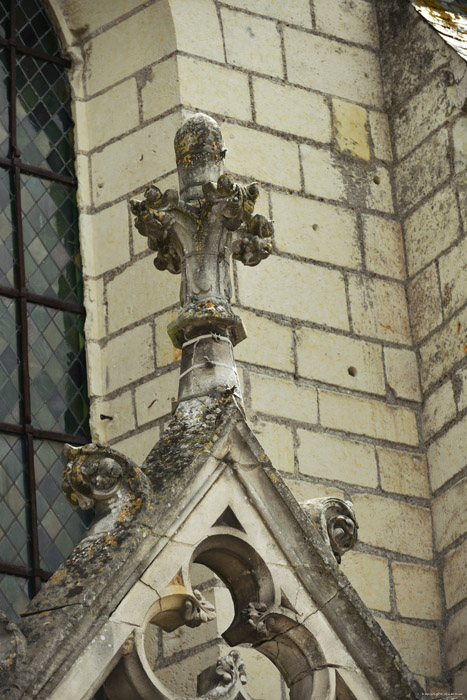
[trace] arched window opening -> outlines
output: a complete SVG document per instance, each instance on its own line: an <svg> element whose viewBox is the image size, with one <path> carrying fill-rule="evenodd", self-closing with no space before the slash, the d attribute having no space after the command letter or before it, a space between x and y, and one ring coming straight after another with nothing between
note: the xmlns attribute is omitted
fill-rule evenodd
<svg viewBox="0 0 467 700"><path fill-rule="evenodd" d="M61 56L57 38L40 0L3 0L0 4L0 466L1 528L3 532L0 544L0 608L14 618L81 538L89 516L73 509L61 492L63 442L82 444L89 441L88 405L84 349L84 310L78 233L70 91L66 70L72 64Z"/></svg>

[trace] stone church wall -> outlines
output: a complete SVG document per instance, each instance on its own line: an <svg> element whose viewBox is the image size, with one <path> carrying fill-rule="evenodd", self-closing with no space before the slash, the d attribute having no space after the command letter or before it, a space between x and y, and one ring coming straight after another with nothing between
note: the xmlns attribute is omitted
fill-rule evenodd
<svg viewBox="0 0 467 700"><path fill-rule="evenodd" d="M386 105L391 123L395 155L395 180L407 259L409 311L414 345L419 364L423 401L421 417L421 432L427 453L431 490L435 556L440 572L443 630L442 644L447 671L454 671L454 691L465 692L467 687L466 640L467 618L465 572L467 564L467 522L462 514L466 496L466 415L465 364L467 332L466 299L467 288L466 215L467 119L464 112L467 98L466 65L408 5L392 2L380 5L383 77L386 88Z"/></svg>
<svg viewBox="0 0 467 700"><path fill-rule="evenodd" d="M467 404L461 365L465 350L458 342L464 323L461 222L466 212L457 193L463 182L463 119L455 87L461 62L404 1L390 3L378 19L371 0L228 0L162 0L140 3L129 0L49 0L75 66L73 76L82 253L86 284L87 350L93 436L142 461L166 424L177 389L179 351L173 349L165 332L179 294L179 278L155 270L145 241L133 228L128 201L153 181L162 189L177 186L172 139L184 116L201 109L220 122L228 151L225 165L241 181L257 180L263 189L256 210L275 220L275 254L253 271L238 264L234 270L234 302L248 330L248 339L236 348L248 419L267 452L299 500L326 494L352 498L360 525L358 549L346 555L341 566L416 675L433 692L446 687L447 672L455 668L462 689L462 629L466 591L456 577L466 558L465 526L453 517L466 481L460 434ZM389 13L407 5L410 26L418 42L401 60L410 42L402 42L391 60L399 35ZM445 84L447 70L457 77ZM420 58L431 54L432 65Z"/></svg>

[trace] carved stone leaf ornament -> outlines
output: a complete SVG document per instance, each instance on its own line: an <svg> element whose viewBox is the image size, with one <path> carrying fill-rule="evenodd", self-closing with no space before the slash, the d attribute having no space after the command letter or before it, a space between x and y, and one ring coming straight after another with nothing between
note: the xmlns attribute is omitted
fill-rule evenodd
<svg viewBox="0 0 467 700"><path fill-rule="evenodd" d="M204 114L197 114L186 121L175 136L175 148L180 184L180 197L174 189L163 193L154 185L148 188L142 201L133 200L131 204L137 230L148 239L149 248L158 252L154 262L157 269L182 275L180 300L182 308L177 320L170 325L168 331L175 346L180 348L192 337L195 328L224 334L234 345L244 339L245 333L241 320L231 311L230 304L231 295L230 262L232 257L249 266L256 266L272 252L273 223L263 216L252 212L260 191L256 182L246 186L234 182L232 177L224 171L223 161L225 153L221 131L214 120Z"/></svg>

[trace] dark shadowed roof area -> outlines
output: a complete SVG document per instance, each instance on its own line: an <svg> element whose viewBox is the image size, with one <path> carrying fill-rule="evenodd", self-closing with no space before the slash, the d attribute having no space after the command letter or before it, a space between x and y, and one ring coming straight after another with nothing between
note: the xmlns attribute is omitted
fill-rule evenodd
<svg viewBox="0 0 467 700"><path fill-rule="evenodd" d="M466 61L467 59L467 0L410 0L411 3L424 18L433 25L446 42L452 46Z"/></svg>

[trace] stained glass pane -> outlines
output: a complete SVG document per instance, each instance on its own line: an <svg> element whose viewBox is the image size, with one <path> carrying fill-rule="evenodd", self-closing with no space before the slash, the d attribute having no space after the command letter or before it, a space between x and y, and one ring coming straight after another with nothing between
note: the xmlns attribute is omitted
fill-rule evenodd
<svg viewBox="0 0 467 700"><path fill-rule="evenodd" d="M28 289L34 293L71 302L80 302L82 298L81 273L78 232L78 215L74 189L60 183L47 181L24 175L21 179L21 204L23 219L23 235L25 254L25 266Z"/></svg>
<svg viewBox="0 0 467 700"><path fill-rule="evenodd" d="M0 574L0 607L12 621L18 621L20 614L28 604L30 599L28 582L25 578L14 576Z"/></svg>
<svg viewBox="0 0 467 700"><path fill-rule="evenodd" d="M31 566L27 499L28 497L26 475L24 468L26 455L23 440L15 436L0 434L0 463L2 467L0 474L0 497L2 504L0 511L0 527L2 534L0 541L0 558L4 563L26 566Z"/></svg>
<svg viewBox="0 0 467 700"><path fill-rule="evenodd" d="M17 35L19 42L28 47L37 49L50 54L59 54L59 48L58 42L51 24L39 0L17 0L17 13L16 17L17 27Z"/></svg>
<svg viewBox="0 0 467 700"><path fill-rule="evenodd" d="M8 0L4 0L0 4L0 37L7 38L9 34L9 27L10 7L10 3Z"/></svg>
<svg viewBox="0 0 467 700"><path fill-rule="evenodd" d="M17 141L22 160L29 164L64 174L73 174L73 124L70 114L70 89L64 68L26 55L18 56L17 69L17 85L18 89L17 106Z"/></svg>
<svg viewBox="0 0 467 700"><path fill-rule="evenodd" d="M31 389L31 404L33 425L38 428L50 431L65 432L69 434L88 435L88 399L87 395L83 329L84 319L78 315L29 304L29 362Z"/></svg>
<svg viewBox="0 0 467 700"><path fill-rule="evenodd" d="M82 539L92 519L92 512L74 508L67 500L61 489L63 471L66 461L63 452L63 444L50 441L34 441L37 496L39 546L41 558L40 566L47 570L54 571L66 558L70 553L74 545Z"/></svg>
<svg viewBox="0 0 467 700"><path fill-rule="evenodd" d="M20 417L20 395L19 372L19 342L20 344L18 310L16 301L0 296L0 422L19 423Z"/></svg>
<svg viewBox="0 0 467 700"><path fill-rule="evenodd" d="M0 167L0 285L9 286L15 286L16 241L13 224L13 215L14 201L12 191L12 175L6 170Z"/></svg>
<svg viewBox="0 0 467 700"><path fill-rule="evenodd" d="M9 55L6 49L2 48L0 50L0 156L8 157L9 153L9 91L10 87L9 68Z"/></svg>

